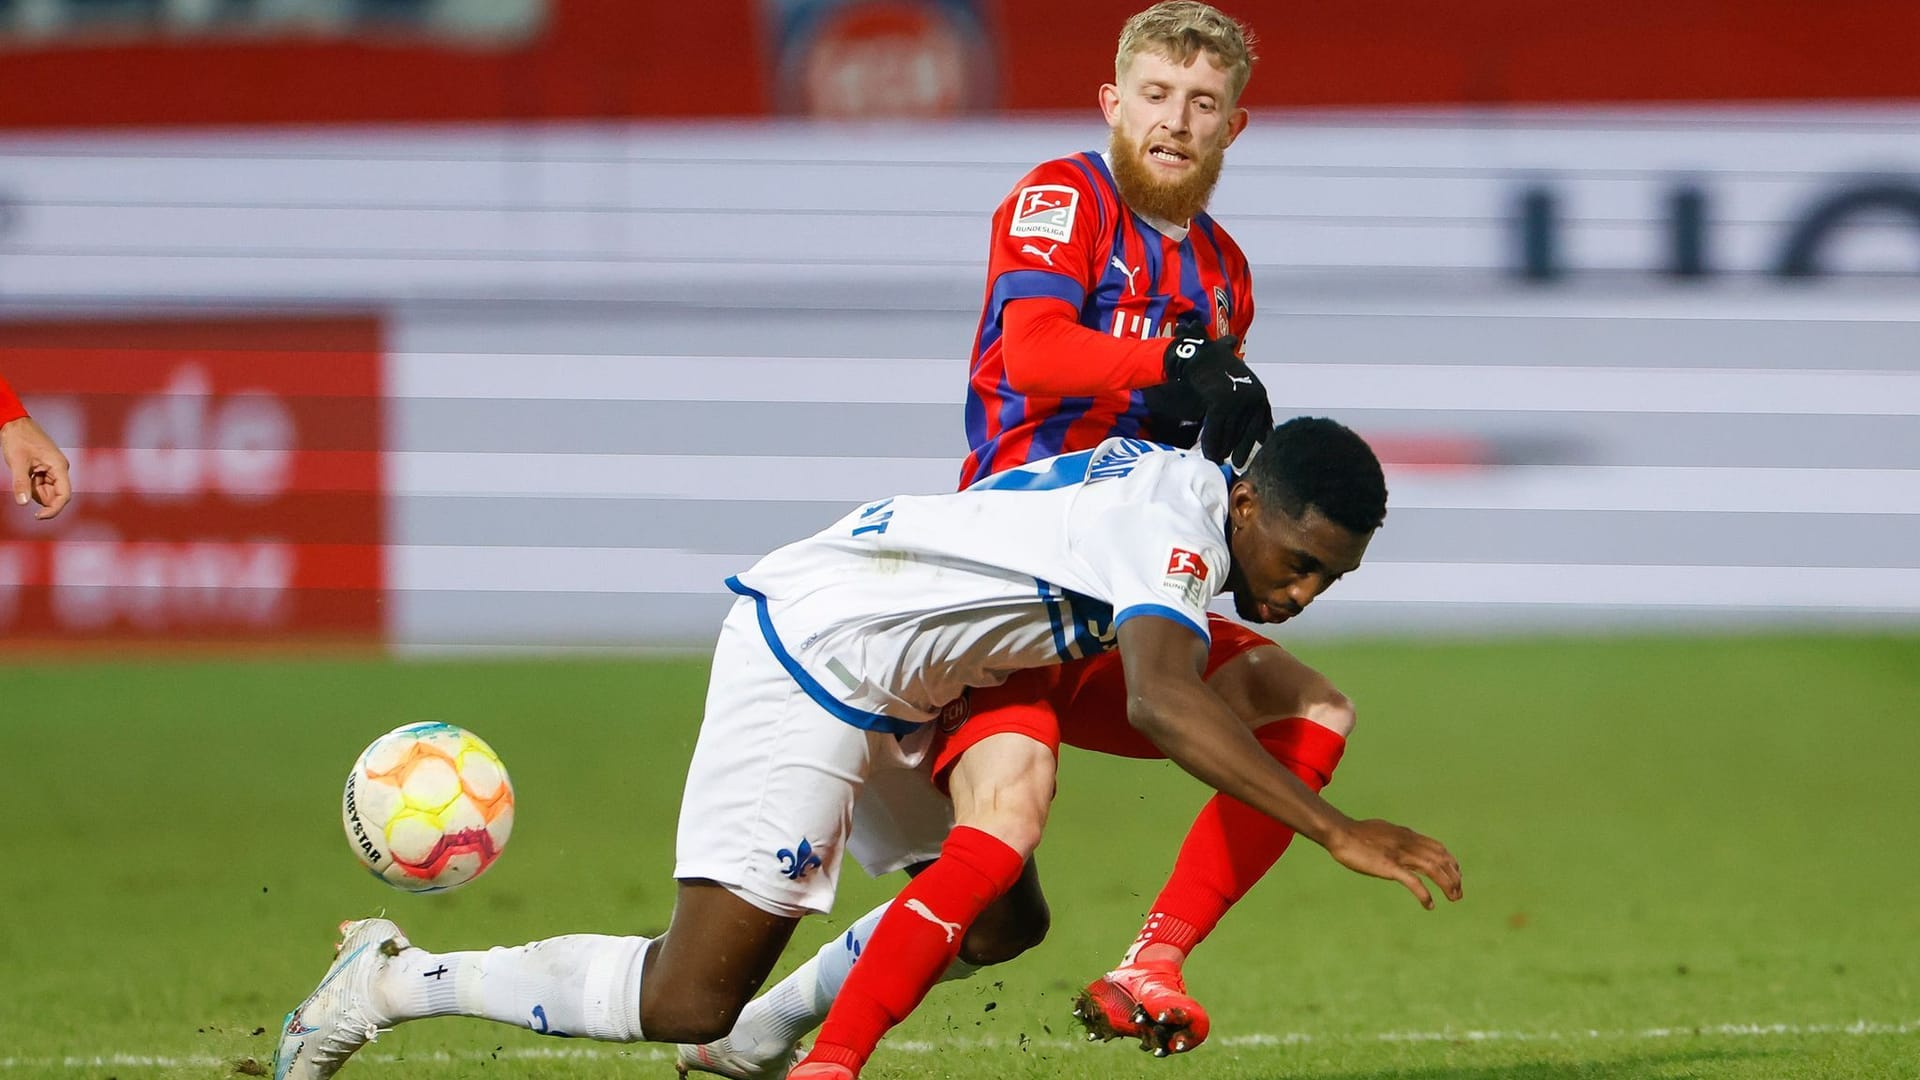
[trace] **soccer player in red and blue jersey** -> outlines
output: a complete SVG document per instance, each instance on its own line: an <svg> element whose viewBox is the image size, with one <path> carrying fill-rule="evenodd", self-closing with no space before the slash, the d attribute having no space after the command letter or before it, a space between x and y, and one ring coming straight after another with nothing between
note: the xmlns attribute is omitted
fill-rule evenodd
<svg viewBox="0 0 1920 1080"><path fill-rule="evenodd" d="M971 450L960 475L963 488L1023 463L1124 436L1201 449L1216 460L1243 467L1273 424L1268 397L1239 354L1255 312L1247 260L1226 231L1205 212L1228 148L1249 122L1238 102L1254 60L1244 27L1205 3L1171 0L1130 18L1119 39L1115 82L1101 87L1100 102L1111 131L1109 148L1045 162L1020 179L994 216L985 299L974 348L965 419ZM754 1004L726 1041L681 1049L679 1067L749 1080L780 1078L799 1036L826 1015L812 1055L796 1074L846 1077L939 976L1012 958L1045 936L1048 912L1031 862L1009 889L983 889L984 876L944 855L914 880L917 909L877 908ZM1189 954L1288 848L1294 831L1236 799L1216 795L1193 823L1167 880L1121 965L1086 986L1075 1010L1095 1036L1132 1038L1161 1056L1192 1049L1206 1037L1209 1018L1185 990L1181 970ZM1325 677L1240 623L1212 617L1204 676L1268 753L1314 792L1328 783L1354 723L1354 706ZM973 689L957 723L943 723L933 768L942 779L967 749L1000 732L1143 759L1164 755L1128 723L1127 688L1115 653L1018 674L999 687ZM1282 623L1305 606L1300 601L1246 613L1252 621ZM961 940L923 915L926 909L970 924ZM1186 567L1168 566L1168 582L1179 585ZM874 934L894 944L861 951Z"/></svg>
<svg viewBox="0 0 1920 1080"><path fill-rule="evenodd" d="M1112 135L1106 154L1082 153L1042 164L1023 178L995 215L986 298L974 354L966 419L971 447L963 484L1036 456L1081 449L1115 433L1192 446L1195 412L1206 412L1208 455L1243 462L1248 430L1222 389L1242 391L1250 374L1227 365L1205 373L1206 351L1245 341L1255 309L1246 257L1205 209L1229 147L1249 121L1237 102L1254 61L1244 28L1205 3L1160 3L1129 20L1120 37L1114 83L1101 87L1100 101ZM1087 986L1075 1010L1096 1036L1138 1038L1144 1048L1163 1054L1189 1050L1207 1036L1207 1014L1185 991L1180 971L1189 954L1289 846L1292 830L1235 800L1219 795L1203 809L1179 851L1173 870L1120 966ZM1261 635L1216 615L1205 674L1267 751L1316 791L1328 782L1354 723L1354 706L1327 679ZM1021 677L972 695L973 716L941 750L941 764L995 731L1016 730L1107 753L1160 757L1126 722L1126 691L1119 666L1105 657ZM1009 894L1004 919L1019 926L1019 910L1042 912L1037 886ZM1205 329L1205 343L1183 340L1194 323ZM1189 344L1201 358L1184 367L1178 352ZM1266 611L1261 621L1283 621L1296 611ZM1261 392L1262 425L1272 416Z"/></svg>
<svg viewBox="0 0 1920 1080"><path fill-rule="evenodd" d="M1128 21L1119 39L1115 82L1101 87L1100 101L1111 132L1109 149L1047 161L1022 178L994 215L988 279L972 365L965 420L971 451L962 470L962 486L1036 458L1085 449L1115 435L1201 448L1215 459L1243 466L1273 422L1266 394L1238 355L1255 312L1247 258L1206 210L1227 150L1249 121L1237 102L1254 61L1244 28L1206 3L1159 3ZM1288 848L1294 831L1237 800L1217 795L1194 821L1167 881L1121 965L1085 987L1075 1011L1097 1037L1130 1037L1159 1055L1190 1050L1208 1034L1207 1014L1186 992L1180 971L1190 953ZM1244 625L1214 616L1204 676L1270 754L1315 792L1329 781L1354 723L1354 707L1326 678ZM933 766L940 777L966 749L1002 731L1124 756L1158 758L1162 753L1130 726L1122 667L1110 655L1019 675L998 687L972 690L969 717L944 735ZM875 949L845 982L841 999L872 999L829 1016L810 1062L849 1047L861 1059L878 1032L838 1017L893 1015L925 989ZM1024 876L974 922L957 956L970 964L1005 960L1040 940L1048 917L1032 866ZM1282 623L1301 609L1263 606L1254 621ZM942 910L966 910L964 875L956 874L955 894Z"/></svg>
<svg viewBox="0 0 1920 1080"><path fill-rule="evenodd" d="M973 352L965 419L970 448L960 486L1027 461L1088 448L1116 434L1190 448L1201 425L1197 407L1229 402L1239 406L1214 435L1238 440L1272 419L1263 391L1237 358L1255 309L1246 257L1222 227L1204 212L1229 145L1245 126L1248 114L1232 105L1250 59L1241 41L1238 73L1212 64L1201 26L1172 22L1188 13L1170 11L1122 39L1122 84L1104 86L1100 98L1113 132L1108 153L1085 152L1043 163L1025 176L994 214L986 293ZM1224 384L1224 402L1196 400L1199 355L1181 357L1173 349L1190 332L1198 355L1210 347L1239 382Z"/></svg>

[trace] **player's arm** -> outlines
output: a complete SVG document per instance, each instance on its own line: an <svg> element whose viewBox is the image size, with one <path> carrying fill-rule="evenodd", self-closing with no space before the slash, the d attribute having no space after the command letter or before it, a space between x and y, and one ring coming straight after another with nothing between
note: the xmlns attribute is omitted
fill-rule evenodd
<svg viewBox="0 0 1920 1080"><path fill-rule="evenodd" d="M1002 355L1008 383L1018 393L1052 397L1073 397L1164 386L1193 397L1199 415L1206 417L1202 450L1209 458L1243 470L1272 425L1272 413L1264 387L1238 354L1238 340L1232 336L1211 339L1197 323L1186 326L1171 336L1140 340L1113 337L1078 323L1076 309L1063 298L1038 296L1009 301L1002 310Z"/></svg>
<svg viewBox="0 0 1920 1080"><path fill-rule="evenodd" d="M1148 388L1167 380L1164 357L1170 338L1119 337L1080 323L1081 309L1098 288L1110 257L1111 232L1094 211L1102 202L1085 171L1063 160L1044 163L1026 176L995 212L986 317L998 325L1001 361L1009 387L1021 394L1045 397L1078 397Z"/></svg>
<svg viewBox="0 0 1920 1080"><path fill-rule="evenodd" d="M18 398L4 380L0 378L0 457L11 475L15 502L24 506L30 499L43 507L35 516L43 520L57 516L71 499L70 465L67 458L37 422L31 418Z"/></svg>
<svg viewBox="0 0 1920 1080"><path fill-rule="evenodd" d="M1171 338L1118 338L1080 324L1077 310L1065 300L1047 295L1011 300L1002 310L1002 354L1008 383L1017 393L1051 397L1074 397L1147 388L1166 381L1165 355Z"/></svg>
<svg viewBox="0 0 1920 1080"><path fill-rule="evenodd" d="M1427 909L1435 901L1421 876L1431 879L1450 900L1461 899L1459 864L1440 842L1384 820L1353 820L1318 795L1263 750L1227 704L1202 679L1207 652L1206 643L1190 627L1175 619L1143 615L1122 622L1116 633L1128 690L1128 722L1179 766L1218 791L1245 802L1326 848L1340 864L1364 874L1401 882Z"/></svg>

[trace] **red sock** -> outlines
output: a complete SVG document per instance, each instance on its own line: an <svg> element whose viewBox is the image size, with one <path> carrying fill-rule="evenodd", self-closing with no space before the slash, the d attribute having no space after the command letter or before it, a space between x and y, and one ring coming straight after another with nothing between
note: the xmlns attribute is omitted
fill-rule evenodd
<svg viewBox="0 0 1920 1080"><path fill-rule="evenodd" d="M883 915L836 998L807 1060L841 1063L858 1072L885 1032L907 1017L956 957L967 929L988 905L1009 890L1021 875L1025 860L1011 847L987 833L964 825L952 829L936 862L911 881Z"/></svg>
<svg viewBox="0 0 1920 1080"><path fill-rule="evenodd" d="M1138 938L1122 963L1129 963L1147 945L1168 944L1188 953L1215 928L1224 915L1271 868L1292 841L1294 830L1236 799L1217 793L1203 808L1183 842L1172 873L1155 902ZM1252 733L1266 751L1316 792L1327 784L1346 746L1343 736L1304 718L1296 717L1268 723Z"/></svg>

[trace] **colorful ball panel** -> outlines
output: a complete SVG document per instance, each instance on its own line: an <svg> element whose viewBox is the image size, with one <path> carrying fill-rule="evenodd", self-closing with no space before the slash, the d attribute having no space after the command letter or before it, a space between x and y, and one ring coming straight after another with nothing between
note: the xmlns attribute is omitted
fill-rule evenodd
<svg viewBox="0 0 1920 1080"><path fill-rule="evenodd" d="M443 891L471 881L495 861L511 835L514 801L511 783L499 758L483 740L455 725L433 722L404 725L370 743L351 770L343 795L343 824L355 854L370 871L393 886L409 891Z"/></svg>

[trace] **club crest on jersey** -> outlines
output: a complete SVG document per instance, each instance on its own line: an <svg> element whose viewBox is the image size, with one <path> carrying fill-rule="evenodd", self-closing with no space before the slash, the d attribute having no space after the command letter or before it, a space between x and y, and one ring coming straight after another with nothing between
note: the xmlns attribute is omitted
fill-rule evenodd
<svg viewBox="0 0 1920 1080"><path fill-rule="evenodd" d="M1209 569L1200 554L1174 546L1171 550L1169 561L1162 586L1179 594L1188 605L1197 607L1205 604L1207 598L1206 583Z"/></svg>
<svg viewBox="0 0 1920 1080"><path fill-rule="evenodd" d="M783 848L775 853L776 860L780 863L782 874L792 880L799 881L810 872L822 866L822 859L807 839L802 838L795 848Z"/></svg>
<svg viewBox="0 0 1920 1080"><path fill-rule="evenodd" d="M1231 317L1232 313L1230 295L1224 286L1215 286L1212 290L1212 297L1215 314L1214 337L1224 337L1230 333Z"/></svg>
<svg viewBox="0 0 1920 1080"><path fill-rule="evenodd" d="M1013 237L1036 237L1062 242L1070 241L1077 206L1078 190L1062 185L1033 185L1021 189L1016 197L1009 235Z"/></svg>
<svg viewBox="0 0 1920 1080"><path fill-rule="evenodd" d="M939 729L943 734L951 735L964 725L970 717L970 697L964 692L961 697L949 702L940 709L935 719Z"/></svg>

